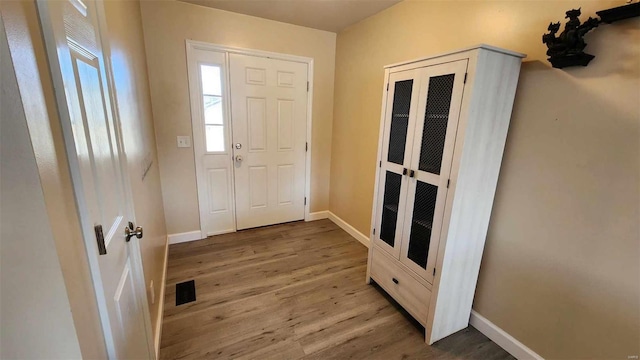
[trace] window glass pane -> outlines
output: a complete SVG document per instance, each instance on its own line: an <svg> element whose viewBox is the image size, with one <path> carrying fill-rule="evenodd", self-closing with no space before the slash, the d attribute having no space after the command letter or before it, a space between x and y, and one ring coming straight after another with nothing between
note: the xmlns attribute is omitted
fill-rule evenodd
<svg viewBox="0 0 640 360"><path fill-rule="evenodd" d="M203 95L204 108L204 112L205 124L214 124L223 125L222 97L220 96Z"/></svg>
<svg viewBox="0 0 640 360"><path fill-rule="evenodd" d="M395 83L395 88L392 112L391 125L389 138L388 161L398 164L404 164L405 148L407 133L412 90L413 84L413 80L403 80Z"/></svg>
<svg viewBox="0 0 640 360"><path fill-rule="evenodd" d="M222 74L221 67L213 65L200 65L203 97L206 150L208 152L221 152L225 151L225 135L222 89L222 83L221 78Z"/></svg>
<svg viewBox="0 0 640 360"><path fill-rule="evenodd" d="M221 152L225 150L224 137L224 126L218 125L205 125L206 133L206 144L207 152Z"/></svg>
<svg viewBox="0 0 640 360"><path fill-rule="evenodd" d="M215 95L222 96L221 83L221 71L220 67L216 66L208 65L201 65L201 69L202 83L203 94L208 95Z"/></svg>

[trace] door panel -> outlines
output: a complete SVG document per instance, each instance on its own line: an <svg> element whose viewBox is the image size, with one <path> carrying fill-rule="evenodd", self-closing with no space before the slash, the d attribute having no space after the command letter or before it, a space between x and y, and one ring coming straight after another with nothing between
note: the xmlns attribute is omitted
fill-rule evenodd
<svg viewBox="0 0 640 360"><path fill-rule="evenodd" d="M267 147L267 135L266 112L266 98L247 98L247 106L248 128L249 152L253 152L266 151Z"/></svg>
<svg viewBox="0 0 640 360"><path fill-rule="evenodd" d="M295 168L293 164L278 165L278 205L289 205L293 203L294 197L293 191L294 187L295 173Z"/></svg>
<svg viewBox="0 0 640 360"><path fill-rule="evenodd" d="M230 210L227 193L230 188L228 181L229 176L227 168L211 168L207 170L208 178L209 213L212 214L228 212Z"/></svg>
<svg viewBox="0 0 640 360"><path fill-rule="evenodd" d="M267 167L263 166L251 166L249 169L249 177L250 199L250 208L253 209L265 208L268 204L268 180Z"/></svg>
<svg viewBox="0 0 640 360"><path fill-rule="evenodd" d="M233 129L234 181L236 192L236 219L237 229L242 229L304 219L305 156L307 105L307 64L239 54L229 54L231 100Z"/></svg>
<svg viewBox="0 0 640 360"><path fill-rule="evenodd" d="M467 66L467 59L454 62L422 68L419 102L417 106L420 118L416 123L410 168L415 171L415 175L409 179L408 184L405 222L400 261L432 284L433 272L441 231L454 146L464 85L464 76Z"/></svg>
<svg viewBox="0 0 640 360"><path fill-rule="evenodd" d="M133 220L133 206L127 195L128 188L124 155L120 135L112 111L116 108L111 99L108 86L108 75L99 34L98 20L101 2L38 1L38 8L45 38L51 71L55 86L55 93L66 143L77 205L89 255L89 261L109 357L114 358L155 358L154 354L146 305L146 294L137 237L125 242L123 231L128 218ZM107 254L98 255L97 237L102 234Z"/></svg>
<svg viewBox="0 0 640 360"><path fill-rule="evenodd" d="M414 70L390 74L384 126L383 131L383 147L379 169L380 183L378 189L377 217L375 227L378 231L374 237L374 244L386 251L396 258L399 257L403 226L401 219L403 219L406 199L407 181L407 169L410 164L410 159L413 134L408 130L415 126L417 111L417 104L420 81L419 72Z"/></svg>
<svg viewBox="0 0 640 360"><path fill-rule="evenodd" d="M278 105L277 137L278 151L289 151L293 150L294 142L295 109L295 101L278 99Z"/></svg>
<svg viewBox="0 0 640 360"><path fill-rule="evenodd" d="M235 231L233 188L233 181L230 119L228 105L226 57L225 53L188 47L188 69L192 119L193 138L200 217L202 237ZM260 102L257 98L251 105L254 116L255 127L260 127ZM258 148L266 142L264 138L257 137L251 141Z"/></svg>

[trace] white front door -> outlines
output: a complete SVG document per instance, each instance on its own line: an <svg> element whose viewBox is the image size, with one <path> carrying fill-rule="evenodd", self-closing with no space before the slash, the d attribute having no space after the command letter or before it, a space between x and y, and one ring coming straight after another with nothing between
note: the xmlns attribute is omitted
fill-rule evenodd
<svg viewBox="0 0 640 360"><path fill-rule="evenodd" d="M243 229L304 219L305 197L305 160L307 105L307 64L262 57L238 54L230 54L230 80L236 200L236 215L237 229Z"/></svg>
<svg viewBox="0 0 640 360"><path fill-rule="evenodd" d="M114 119L114 110L108 84L110 78L104 58L100 34L100 21L104 25L102 2L72 0L68 1L38 1L38 7L43 28L67 150L79 215L85 240L109 358L116 359L144 359L155 358L148 314L146 295L137 238L125 239L124 230L133 215L133 207L130 202L123 149L118 124Z"/></svg>
<svg viewBox="0 0 640 360"><path fill-rule="evenodd" d="M228 107L227 86L226 53L207 50L195 47L188 47L188 67L192 115L193 137L202 237L235 231L232 159L230 122Z"/></svg>

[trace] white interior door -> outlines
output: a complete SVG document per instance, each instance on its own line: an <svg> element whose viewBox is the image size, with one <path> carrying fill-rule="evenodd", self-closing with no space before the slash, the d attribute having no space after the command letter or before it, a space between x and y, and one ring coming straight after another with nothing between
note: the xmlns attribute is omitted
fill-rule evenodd
<svg viewBox="0 0 640 360"><path fill-rule="evenodd" d="M234 231L235 229L231 135L228 106L227 85L226 53L213 51L191 45L187 47L193 135L201 229L203 237Z"/></svg>
<svg viewBox="0 0 640 360"><path fill-rule="evenodd" d="M304 219L305 195L305 162L306 140L307 98L307 64L262 57L238 54L229 54L230 62L230 81L234 156L236 221L237 229L243 229Z"/></svg>
<svg viewBox="0 0 640 360"><path fill-rule="evenodd" d="M39 1L38 6L44 33L71 170L77 205L84 235L106 343L110 359L147 359L156 357L154 353L137 237L126 242L124 228L133 215L129 194L123 150L118 125L113 116L113 106L108 87L109 80L100 35L99 23L104 21L100 2L74 0L70 1Z"/></svg>

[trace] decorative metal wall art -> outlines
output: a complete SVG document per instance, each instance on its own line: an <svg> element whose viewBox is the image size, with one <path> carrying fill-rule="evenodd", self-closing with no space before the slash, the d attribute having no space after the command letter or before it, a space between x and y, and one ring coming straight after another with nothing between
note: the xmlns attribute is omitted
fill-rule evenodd
<svg viewBox="0 0 640 360"><path fill-rule="evenodd" d="M596 56L583 52L586 44L583 38L585 34L599 25L600 20L590 17L582 25L578 17L582 14L580 9L574 9L566 12L566 18L569 19L565 25L564 31L556 38L556 34L560 27L560 22L554 23L550 23L548 28L549 33L543 35L542 39L543 43L547 45L548 49L547 54L553 67L560 68L579 65L585 66Z"/></svg>
<svg viewBox="0 0 640 360"><path fill-rule="evenodd" d="M561 26L560 22L549 24L547 33L542 36L542 41L548 48L547 53L548 59L554 68L561 68L580 65L585 67L595 56L584 52L586 44L583 38L585 34L602 24L640 16L640 3L633 3L627 5L597 12L601 19L589 17L583 24L580 20L581 9L573 9L566 12L565 18L569 19L560 35L556 36Z"/></svg>

